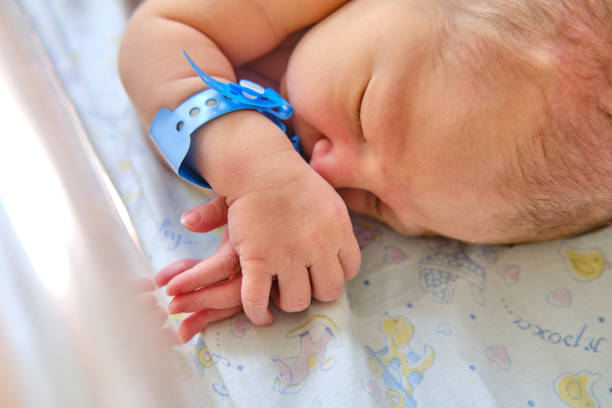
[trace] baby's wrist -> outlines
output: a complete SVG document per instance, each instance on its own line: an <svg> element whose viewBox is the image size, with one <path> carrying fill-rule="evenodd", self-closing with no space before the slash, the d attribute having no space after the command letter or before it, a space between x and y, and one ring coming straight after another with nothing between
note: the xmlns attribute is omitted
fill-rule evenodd
<svg viewBox="0 0 612 408"><path fill-rule="evenodd" d="M191 160L196 169L208 182L220 196L237 198L254 191L271 187L295 177L297 173L304 171L304 167L309 168L306 163L294 149L284 132L269 119L257 111L246 110L231 113L215 119L204 126L193 135Z"/></svg>

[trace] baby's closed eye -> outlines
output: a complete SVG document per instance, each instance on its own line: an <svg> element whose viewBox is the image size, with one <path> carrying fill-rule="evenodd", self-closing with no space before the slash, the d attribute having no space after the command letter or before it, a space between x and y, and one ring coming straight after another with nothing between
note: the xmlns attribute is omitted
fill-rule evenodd
<svg viewBox="0 0 612 408"><path fill-rule="evenodd" d="M355 104L354 115L356 122L356 127L359 134L363 136L362 118L364 115L364 101L367 89L371 81L368 80L359 91L355 100Z"/></svg>

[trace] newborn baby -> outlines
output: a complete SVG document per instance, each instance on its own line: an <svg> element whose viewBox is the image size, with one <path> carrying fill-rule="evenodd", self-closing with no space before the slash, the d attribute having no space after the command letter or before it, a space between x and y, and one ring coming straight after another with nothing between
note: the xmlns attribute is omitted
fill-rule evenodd
<svg viewBox="0 0 612 408"><path fill-rule="evenodd" d="M498 243L550 239L589 230L612 220L612 0L356 0L149 0L134 13L121 44L120 71L124 85L144 123L149 126L159 108L173 109L206 87L185 61L180 49L185 49L203 71L226 83L243 77L279 90L295 109L291 125L301 139L309 164L295 152L285 134L270 119L253 109L228 113L202 126L192 137L190 157L196 170L208 181L217 195L209 202L186 213L181 220L189 230L203 232L228 224L220 249L207 260L180 260L161 271L155 280L173 297L169 311L191 313L178 330L184 341L213 321L228 317L242 309L255 324L269 324L273 317L267 307L270 294L283 311L299 311L307 307L312 297L327 302L341 295L344 280L356 275L361 260L346 208L378 219L407 235L438 234L469 242Z"/></svg>

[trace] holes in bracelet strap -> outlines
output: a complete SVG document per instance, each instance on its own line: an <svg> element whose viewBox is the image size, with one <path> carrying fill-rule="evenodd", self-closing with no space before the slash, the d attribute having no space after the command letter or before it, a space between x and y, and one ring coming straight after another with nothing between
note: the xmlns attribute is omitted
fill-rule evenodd
<svg viewBox="0 0 612 408"><path fill-rule="evenodd" d="M195 116L200 113L200 109L197 107L192 108L189 112L190 116L194 117Z"/></svg>
<svg viewBox="0 0 612 408"><path fill-rule="evenodd" d="M176 126L176 130L179 131L181 131L184 125L184 122L183 121L179 121Z"/></svg>
<svg viewBox="0 0 612 408"><path fill-rule="evenodd" d="M206 101L206 105L210 107L212 107L216 105L217 104L217 100L215 99L209 99Z"/></svg>

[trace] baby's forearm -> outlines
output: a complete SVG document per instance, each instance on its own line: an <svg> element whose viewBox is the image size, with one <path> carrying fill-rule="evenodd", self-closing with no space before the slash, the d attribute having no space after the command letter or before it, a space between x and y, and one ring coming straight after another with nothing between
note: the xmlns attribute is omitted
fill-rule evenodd
<svg viewBox="0 0 612 408"><path fill-rule="evenodd" d="M165 107L173 110L183 101L206 87L199 77L194 73L181 53L181 49L185 48L206 72L218 78L235 81L232 63L214 42L203 33L202 27L194 28L176 20L161 16L158 9L142 7L135 13L128 26L121 45L120 70L124 85L143 122L148 127L158 109ZM192 138L192 162L199 172L213 187L218 194L231 197L244 192L248 186L256 189L258 180L274 181L269 178L282 172L281 166L285 166L285 172L291 169L290 163L300 161L283 132L274 123L258 112L252 111L238 111L220 117L202 127Z"/></svg>

